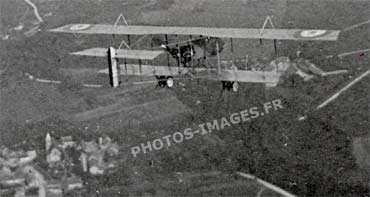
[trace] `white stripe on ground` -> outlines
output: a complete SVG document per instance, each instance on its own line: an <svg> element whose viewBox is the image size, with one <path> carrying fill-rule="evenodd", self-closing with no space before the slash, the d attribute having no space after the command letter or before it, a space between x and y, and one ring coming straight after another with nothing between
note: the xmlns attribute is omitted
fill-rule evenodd
<svg viewBox="0 0 370 197"><path fill-rule="evenodd" d="M61 81L52 80L44 79L36 78L28 73L25 73L26 76L31 80L33 80L41 83L45 83L60 84L63 82ZM103 87L103 85L95 84L82 84L82 86L90 88L99 88Z"/></svg>
<svg viewBox="0 0 370 197"><path fill-rule="evenodd" d="M339 57L343 57L355 54L364 53L369 52L370 50L370 49L363 49L359 50L347 52L342 53L337 55ZM326 56L326 58L331 58L335 56L336 55L330 55Z"/></svg>
<svg viewBox="0 0 370 197"><path fill-rule="evenodd" d="M361 50L353 51L344 53L337 55L340 57L342 57L355 54L369 52L370 50L370 49L363 49L365 50Z"/></svg>
<svg viewBox="0 0 370 197"><path fill-rule="evenodd" d="M95 88L99 88L103 87L103 85L93 84L83 84L84 87Z"/></svg>
<svg viewBox="0 0 370 197"><path fill-rule="evenodd" d="M276 192L284 196L289 197L296 197L296 196L280 188L279 187L267 182L260 179L252 175L240 172L237 172L238 175L248 179L256 180L255 181L261 184L267 188Z"/></svg>
<svg viewBox="0 0 370 197"><path fill-rule="evenodd" d="M347 85L332 96L317 107L316 110L318 110L324 107L337 98L345 91L349 89L350 87L354 85L365 77L370 74L370 68L369 70L365 72L351 82Z"/></svg>
<svg viewBox="0 0 370 197"><path fill-rule="evenodd" d="M367 21L365 21L354 25L346 28L342 30L343 32L348 31L355 28L359 27L368 23L370 23L370 19Z"/></svg>
<svg viewBox="0 0 370 197"><path fill-rule="evenodd" d="M38 9L36 5L29 0L23 0L32 7L34 11L34 13L39 22L42 23L43 21L43 20L40 15L38 11Z"/></svg>
<svg viewBox="0 0 370 197"><path fill-rule="evenodd" d="M53 80L42 79L36 78L35 81L43 83L50 83L57 84L61 84L61 81L57 81Z"/></svg>
<svg viewBox="0 0 370 197"><path fill-rule="evenodd" d="M128 111L140 108L144 108L147 107L151 108L152 105L157 106L162 103L163 104L165 104L169 106L170 103L175 103L175 105L178 101L177 98L173 97L167 97L165 98L151 101L140 104L130 105L132 106L127 106L123 105L126 103L116 103L111 105L98 107L94 109L82 112L72 115L72 120L81 121L87 121L91 119L103 117L118 113L120 113L124 111ZM184 108L184 109L180 111L185 111L186 107L182 107Z"/></svg>

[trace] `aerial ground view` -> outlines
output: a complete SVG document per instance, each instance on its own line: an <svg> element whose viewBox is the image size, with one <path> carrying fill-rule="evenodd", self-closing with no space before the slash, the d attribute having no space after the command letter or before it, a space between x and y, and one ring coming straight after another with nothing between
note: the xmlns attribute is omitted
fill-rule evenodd
<svg viewBox="0 0 370 197"><path fill-rule="evenodd" d="M362 196L369 196L370 166L369 101L370 1L364 0L103 0L0 0L0 196Z"/></svg>

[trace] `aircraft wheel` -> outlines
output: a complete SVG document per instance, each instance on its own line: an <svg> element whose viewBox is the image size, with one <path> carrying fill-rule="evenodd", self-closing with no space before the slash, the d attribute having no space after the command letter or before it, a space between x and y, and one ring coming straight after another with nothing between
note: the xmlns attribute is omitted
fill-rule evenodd
<svg viewBox="0 0 370 197"><path fill-rule="evenodd" d="M166 85L167 80L164 79L167 79L163 76L156 76L157 80L158 80L158 84L157 87L161 87L162 88L166 87L167 83Z"/></svg>
<svg viewBox="0 0 370 197"><path fill-rule="evenodd" d="M222 81L223 89L226 90L231 91L232 89L235 93L234 87L235 85L236 91L237 91L239 87L239 84L235 84L235 82L226 81ZM237 81L236 83L238 83Z"/></svg>
<svg viewBox="0 0 370 197"><path fill-rule="evenodd" d="M167 76L166 84L168 88L172 88L173 87L175 82L174 81L173 77L169 76L168 78Z"/></svg>
<svg viewBox="0 0 370 197"><path fill-rule="evenodd" d="M237 82L232 82L232 89L234 92L238 92L239 87L239 83Z"/></svg>
<svg viewBox="0 0 370 197"><path fill-rule="evenodd" d="M221 81L222 85L222 89L224 90L227 89L227 81Z"/></svg>
<svg viewBox="0 0 370 197"><path fill-rule="evenodd" d="M232 87L232 83L233 82L227 81L227 90L230 91L231 91Z"/></svg>

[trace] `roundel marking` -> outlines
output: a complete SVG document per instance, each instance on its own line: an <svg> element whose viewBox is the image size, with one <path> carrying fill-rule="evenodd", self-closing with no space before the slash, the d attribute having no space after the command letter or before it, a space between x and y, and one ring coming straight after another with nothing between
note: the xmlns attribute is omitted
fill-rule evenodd
<svg viewBox="0 0 370 197"><path fill-rule="evenodd" d="M304 31L299 31L294 34L296 36L294 37L303 38L314 38L323 36L329 33L329 31L325 30L302 30Z"/></svg>
<svg viewBox="0 0 370 197"><path fill-rule="evenodd" d="M69 30L76 31L84 30L90 27L92 25L88 24L75 24L77 25L73 25L69 28L71 29Z"/></svg>

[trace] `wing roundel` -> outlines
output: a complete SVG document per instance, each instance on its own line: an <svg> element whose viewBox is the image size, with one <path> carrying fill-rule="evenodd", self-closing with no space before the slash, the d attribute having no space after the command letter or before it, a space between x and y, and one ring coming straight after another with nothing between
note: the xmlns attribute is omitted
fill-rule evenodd
<svg viewBox="0 0 370 197"><path fill-rule="evenodd" d="M313 38L322 37L330 33L330 31L326 30L303 30L295 32L294 36L298 38L309 39L309 38Z"/></svg>
<svg viewBox="0 0 370 197"><path fill-rule="evenodd" d="M69 30L74 31L78 31L85 30L91 27L93 25L89 24L74 24L66 28Z"/></svg>

